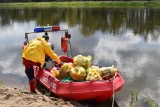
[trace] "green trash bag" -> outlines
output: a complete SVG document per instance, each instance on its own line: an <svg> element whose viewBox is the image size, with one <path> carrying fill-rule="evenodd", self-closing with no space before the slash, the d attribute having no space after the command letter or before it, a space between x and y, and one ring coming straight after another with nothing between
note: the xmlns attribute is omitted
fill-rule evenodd
<svg viewBox="0 0 160 107"><path fill-rule="evenodd" d="M72 82L74 80L69 76L64 77L61 81L64 82Z"/></svg>

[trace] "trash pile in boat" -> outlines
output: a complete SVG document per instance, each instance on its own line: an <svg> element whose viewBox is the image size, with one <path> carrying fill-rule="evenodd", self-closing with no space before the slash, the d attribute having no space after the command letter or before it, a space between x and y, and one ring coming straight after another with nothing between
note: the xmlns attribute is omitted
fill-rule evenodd
<svg viewBox="0 0 160 107"><path fill-rule="evenodd" d="M113 65L110 67L104 67L96 66L92 64L92 57L90 56L86 56L78 55L73 58L73 63L65 63L58 69L55 67L51 70L53 78L54 77L55 77L64 82L74 81L78 82L79 81L93 81L104 80L108 80L114 76L117 71L117 67L116 69Z"/></svg>

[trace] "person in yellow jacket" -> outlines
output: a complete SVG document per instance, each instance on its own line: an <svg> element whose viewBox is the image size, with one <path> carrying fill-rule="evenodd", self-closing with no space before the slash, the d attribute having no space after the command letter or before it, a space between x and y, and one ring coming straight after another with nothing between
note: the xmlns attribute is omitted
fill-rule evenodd
<svg viewBox="0 0 160 107"><path fill-rule="evenodd" d="M58 56L54 52L51 48L50 44L48 43L49 37L48 35L44 35L44 36L36 38L30 41L24 48L22 54L23 65L25 66L25 72L29 80L30 91L33 93L36 93L35 88L36 90L36 80L34 76L34 71L33 66L35 65L40 67L41 68L42 68L45 62L45 56L46 54L51 58L57 62L59 64L61 64L61 62Z"/></svg>

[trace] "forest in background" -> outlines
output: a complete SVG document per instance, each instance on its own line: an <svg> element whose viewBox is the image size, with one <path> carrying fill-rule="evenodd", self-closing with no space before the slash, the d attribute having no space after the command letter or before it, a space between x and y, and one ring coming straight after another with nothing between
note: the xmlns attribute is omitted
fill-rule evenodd
<svg viewBox="0 0 160 107"><path fill-rule="evenodd" d="M0 0L0 3L8 3L21 2L61 2L66 1L64 2L69 1L67 2L74 1L160 1L158 0Z"/></svg>

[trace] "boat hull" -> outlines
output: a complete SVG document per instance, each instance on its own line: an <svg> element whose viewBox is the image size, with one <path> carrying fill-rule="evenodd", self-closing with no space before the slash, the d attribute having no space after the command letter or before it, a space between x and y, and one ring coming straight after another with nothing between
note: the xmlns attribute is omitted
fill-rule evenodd
<svg viewBox="0 0 160 107"><path fill-rule="evenodd" d="M40 75L38 75L39 79L39 82L44 86L50 90L54 95L61 97L65 99L72 100L80 101L87 100L94 100L100 102L105 101L111 98L114 93L119 91L122 87L124 83L124 81L119 72L116 73L114 77L108 80L94 81L75 82L63 82L59 80L56 78L52 77L52 76L51 72L45 69L41 69L40 71L37 69L35 67L35 76L39 71L40 73Z"/></svg>

